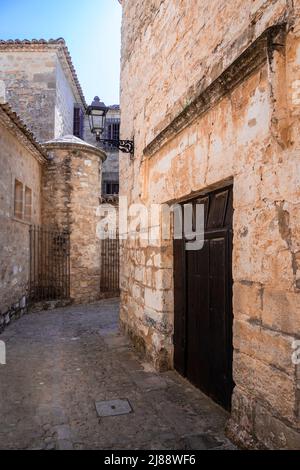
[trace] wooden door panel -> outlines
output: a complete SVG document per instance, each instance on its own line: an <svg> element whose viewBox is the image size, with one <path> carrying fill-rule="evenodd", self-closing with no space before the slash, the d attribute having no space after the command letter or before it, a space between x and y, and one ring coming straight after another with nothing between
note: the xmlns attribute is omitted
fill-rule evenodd
<svg viewBox="0 0 300 470"><path fill-rule="evenodd" d="M209 326L209 280L208 276L209 270L209 242L206 241L202 250L195 252L187 252L187 302L188 306L187 317L187 359L186 374L190 381L205 392L208 393L209 389L209 364L206 359L209 351L209 338L207 334Z"/></svg>
<svg viewBox="0 0 300 470"><path fill-rule="evenodd" d="M210 268L209 275L210 279L209 292L210 303L209 308L210 326L209 330L210 344L210 391L215 400L222 403L224 395L224 390L226 386L227 366L227 350L226 327L226 239L221 238L210 240Z"/></svg>
<svg viewBox="0 0 300 470"><path fill-rule="evenodd" d="M203 249L196 251L185 251L185 242L174 241L175 320L175 328L174 339L175 351L174 356L175 368L195 385L225 407L230 408L231 397L233 388L232 369L232 276L231 258L232 246L231 240L233 211L232 188L227 188L207 195L192 202L195 206L199 203L205 204L205 240Z"/></svg>
<svg viewBox="0 0 300 470"><path fill-rule="evenodd" d="M211 197L211 201L208 220L208 224L207 228L209 229L222 228L224 225L225 214L227 206L228 196L228 190L215 194Z"/></svg>

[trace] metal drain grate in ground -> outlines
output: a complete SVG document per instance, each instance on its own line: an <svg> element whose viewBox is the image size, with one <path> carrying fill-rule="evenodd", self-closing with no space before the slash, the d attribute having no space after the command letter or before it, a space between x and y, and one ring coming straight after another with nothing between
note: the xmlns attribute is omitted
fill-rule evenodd
<svg viewBox="0 0 300 470"><path fill-rule="evenodd" d="M99 417L102 417L117 416L129 414L133 412L132 408L128 400L113 400L109 401L95 402L97 412Z"/></svg>

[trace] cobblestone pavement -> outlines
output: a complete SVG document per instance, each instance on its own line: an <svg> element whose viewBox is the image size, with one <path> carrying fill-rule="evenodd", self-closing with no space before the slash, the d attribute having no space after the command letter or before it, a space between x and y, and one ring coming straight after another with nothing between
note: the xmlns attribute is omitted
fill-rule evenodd
<svg viewBox="0 0 300 470"><path fill-rule="evenodd" d="M7 345L7 365L0 365L0 449L133 449L166 450L231 449L235 447L224 437L224 427L229 415L173 371L161 374L156 373L136 356L124 337L118 333L118 300L107 300L88 306L74 306L63 309L31 314L12 324L0 337ZM134 412L127 415L99 418L96 411L95 402L127 398Z"/></svg>

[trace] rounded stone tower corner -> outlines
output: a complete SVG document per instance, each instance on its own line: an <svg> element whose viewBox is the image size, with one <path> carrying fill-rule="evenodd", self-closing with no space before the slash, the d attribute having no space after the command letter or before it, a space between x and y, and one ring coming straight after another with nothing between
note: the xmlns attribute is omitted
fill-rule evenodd
<svg viewBox="0 0 300 470"><path fill-rule="evenodd" d="M59 150L78 151L91 154L97 155L101 159L102 163L107 159L107 154L100 148L90 144L77 137L73 135L67 135L43 143L43 145L48 151L52 151L56 149Z"/></svg>
<svg viewBox="0 0 300 470"><path fill-rule="evenodd" d="M70 234L70 296L75 303L87 303L98 300L99 296L100 274L100 241L96 236L99 219L98 210L101 198L102 176L102 166L106 156L102 150L87 143L76 137L70 135L44 143L45 149L51 152L53 157L43 169L43 222L46 226L50 222L61 230L67 230Z"/></svg>

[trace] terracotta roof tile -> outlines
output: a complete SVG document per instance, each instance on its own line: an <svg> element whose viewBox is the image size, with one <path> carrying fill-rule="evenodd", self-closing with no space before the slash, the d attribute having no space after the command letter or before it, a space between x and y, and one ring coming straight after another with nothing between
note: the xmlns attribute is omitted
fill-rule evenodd
<svg viewBox="0 0 300 470"><path fill-rule="evenodd" d="M28 128L24 122L12 109L8 103L0 103L0 108L5 114L12 124L14 126L21 132L27 141L37 150L40 155L42 160L46 161L48 158L47 152L43 146L39 143L32 132Z"/></svg>

